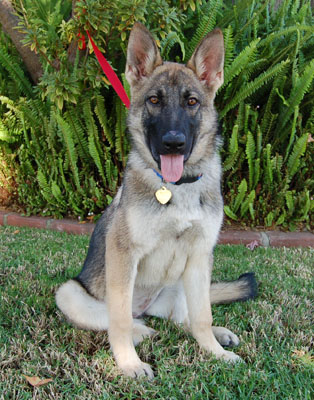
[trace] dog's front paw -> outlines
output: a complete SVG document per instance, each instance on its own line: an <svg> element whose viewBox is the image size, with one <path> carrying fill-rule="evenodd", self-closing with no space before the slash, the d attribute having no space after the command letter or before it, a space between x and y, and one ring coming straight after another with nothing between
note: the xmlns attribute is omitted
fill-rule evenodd
<svg viewBox="0 0 314 400"><path fill-rule="evenodd" d="M222 360L230 363L243 362L244 362L241 357L234 353L235 352L227 351L225 350L224 352L216 356L218 358Z"/></svg>
<svg viewBox="0 0 314 400"><path fill-rule="evenodd" d="M132 378L148 377L149 380L153 379L154 375L152 370L149 364L141 362L139 363L140 364L119 366L123 373L125 375Z"/></svg>

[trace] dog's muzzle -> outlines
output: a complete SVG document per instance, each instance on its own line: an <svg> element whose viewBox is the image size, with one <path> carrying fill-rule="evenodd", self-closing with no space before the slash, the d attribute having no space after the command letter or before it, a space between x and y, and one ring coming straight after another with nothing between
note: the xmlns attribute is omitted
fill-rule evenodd
<svg viewBox="0 0 314 400"><path fill-rule="evenodd" d="M184 154L184 153L186 146L186 138L184 134L182 132L178 131L168 131L162 138L162 146L164 150L164 154Z"/></svg>

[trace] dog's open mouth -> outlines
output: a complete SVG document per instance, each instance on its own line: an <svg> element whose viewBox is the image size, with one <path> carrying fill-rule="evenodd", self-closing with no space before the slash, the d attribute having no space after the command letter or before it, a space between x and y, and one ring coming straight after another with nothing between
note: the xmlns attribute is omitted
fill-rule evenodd
<svg viewBox="0 0 314 400"><path fill-rule="evenodd" d="M162 175L165 181L170 182L175 182L179 181L182 175L184 166L184 155L173 154L170 154L166 155L160 155L161 169Z"/></svg>

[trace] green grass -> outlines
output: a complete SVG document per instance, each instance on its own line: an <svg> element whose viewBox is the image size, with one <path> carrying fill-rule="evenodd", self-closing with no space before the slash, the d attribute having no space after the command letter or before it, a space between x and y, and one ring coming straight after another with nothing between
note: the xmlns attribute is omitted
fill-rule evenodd
<svg viewBox="0 0 314 400"><path fill-rule="evenodd" d="M239 335L242 342L236 351L246 362L232 366L219 361L199 349L193 338L172 323L154 318L149 318L147 323L160 332L151 339L146 339L137 349L142 360L152 364L156 377L150 382L144 379L137 381L120 376L112 358L106 334L79 330L68 324L55 306L54 293L57 285L79 272L88 246L88 237L24 228L0 227L0 288L1 292L0 331L0 399L220 399L310 399L314 396L312 383L314 363L311 348L313 337L313 281L314 249L272 249L258 248L251 252L243 246L218 246L215 251L215 279L232 279L247 271L255 271L259 284L259 296L255 301L213 307L215 325L225 325ZM26 381L22 374L53 379L52 383L33 389Z"/></svg>

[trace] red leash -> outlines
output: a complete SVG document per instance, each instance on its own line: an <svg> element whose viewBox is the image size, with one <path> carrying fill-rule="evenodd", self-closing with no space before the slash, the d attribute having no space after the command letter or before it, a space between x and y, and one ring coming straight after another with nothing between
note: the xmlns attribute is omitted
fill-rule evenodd
<svg viewBox="0 0 314 400"><path fill-rule="evenodd" d="M86 31L86 32L91 43L96 56L98 61L100 64L102 68L104 73L110 82L112 86L120 98L127 108L131 107L130 106L130 101L126 92L121 82L116 74L108 62L94 42L91 37L88 31ZM81 41L82 39L83 34L80 38ZM85 40L83 43L85 44Z"/></svg>

